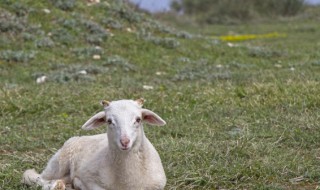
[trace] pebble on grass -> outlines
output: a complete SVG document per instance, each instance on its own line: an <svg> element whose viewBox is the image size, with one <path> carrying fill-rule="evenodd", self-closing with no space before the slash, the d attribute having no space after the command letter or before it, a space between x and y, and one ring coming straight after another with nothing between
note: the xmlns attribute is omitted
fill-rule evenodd
<svg viewBox="0 0 320 190"><path fill-rule="evenodd" d="M238 47L240 45L228 42L227 45L227 46L232 47Z"/></svg>
<svg viewBox="0 0 320 190"><path fill-rule="evenodd" d="M282 68L282 65L278 64L273 65L277 68Z"/></svg>
<svg viewBox="0 0 320 190"><path fill-rule="evenodd" d="M48 9L43 9L43 10L46 14L50 14L52 12Z"/></svg>
<svg viewBox="0 0 320 190"><path fill-rule="evenodd" d="M100 0L88 0L88 4L87 5L89 6L100 3Z"/></svg>
<svg viewBox="0 0 320 190"><path fill-rule="evenodd" d="M86 70L82 70L77 73L84 75L88 74Z"/></svg>
<svg viewBox="0 0 320 190"><path fill-rule="evenodd" d="M37 84L41 84L45 82L46 82L47 78L47 76L41 76L37 78L36 81Z"/></svg>
<svg viewBox="0 0 320 190"><path fill-rule="evenodd" d="M167 73L159 71L155 73L157 74L155 75L162 76L160 75L165 75Z"/></svg>
<svg viewBox="0 0 320 190"><path fill-rule="evenodd" d="M155 88L153 86L147 85L143 85L143 89L148 90L153 90Z"/></svg>
<svg viewBox="0 0 320 190"><path fill-rule="evenodd" d="M134 31L130 28L126 28L126 31L130 33L132 33Z"/></svg>
<svg viewBox="0 0 320 190"><path fill-rule="evenodd" d="M96 60L100 60L101 58L101 56L96 54L94 56L93 54L93 59Z"/></svg>

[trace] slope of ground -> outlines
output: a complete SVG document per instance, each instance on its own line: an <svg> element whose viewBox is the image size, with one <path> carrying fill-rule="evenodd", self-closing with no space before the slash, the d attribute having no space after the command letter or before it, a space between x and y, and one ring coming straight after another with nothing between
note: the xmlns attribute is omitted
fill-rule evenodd
<svg viewBox="0 0 320 190"><path fill-rule="evenodd" d="M104 132L105 128L90 132L83 131L79 128L90 116L101 110L98 100L105 99L112 100L116 99L144 97L147 101L145 106L161 115L169 123L163 127L145 127L146 134L158 150L163 162L168 180L166 189L316 189L319 185L320 171L319 132L320 82L320 56L319 49L320 29L317 18L257 25L219 26L202 28L198 34L191 34L170 28L154 20L149 16L132 10L121 1L102 1L96 4L85 1L68 0L64 1L36 1L28 0L19 2L12 0L0 1L0 148L0 189L12 190L21 189L32 189L20 185L20 178L24 170L31 168L41 171L52 154L70 137ZM286 35L278 38L267 38L239 41L222 41L218 36L232 34L265 34L275 32Z"/></svg>

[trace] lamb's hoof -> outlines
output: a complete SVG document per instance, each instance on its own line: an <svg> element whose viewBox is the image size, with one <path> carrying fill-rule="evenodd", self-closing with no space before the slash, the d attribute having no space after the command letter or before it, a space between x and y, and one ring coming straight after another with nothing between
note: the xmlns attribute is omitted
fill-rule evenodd
<svg viewBox="0 0 320 190"><path fill-rule="evenodd" d="M61 180L56 180L52 186L53 187L49 190L66 190L66 187L63 181Z"/></svg>

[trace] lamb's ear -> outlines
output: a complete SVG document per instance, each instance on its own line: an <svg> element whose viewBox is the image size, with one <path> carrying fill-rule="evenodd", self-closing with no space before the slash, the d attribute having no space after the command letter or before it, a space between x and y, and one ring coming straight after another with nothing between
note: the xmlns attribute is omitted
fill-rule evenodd
<svg viewBox="0 0 320 190"><path fill-rule="evenodd" d="M147 123L153 125L162 126L166 124L166 122L159 116L153 112L149 110L145 109L141 109L142 111L142 120Z"/></svg>
<svg viewBox="0 0 320 190"><path fill-rule="evenodd" d="M99 127L104 124L106 123L105 117L105 112L103 111L100 112L90 118L82 127L82 129L87 130L95 129L95 128Z"/></svg>

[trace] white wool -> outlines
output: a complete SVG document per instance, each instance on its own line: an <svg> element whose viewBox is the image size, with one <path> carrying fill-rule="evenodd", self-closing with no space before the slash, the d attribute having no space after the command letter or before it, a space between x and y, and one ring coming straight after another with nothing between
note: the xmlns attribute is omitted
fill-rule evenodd
<svg viewBox="0 0 320 190"><path fill-rule="evenodd" d="M166 183L166 178L160 158L157 152L145 135L143 130L142 121L154 125L164 125L165 123L158 115L149 110L141 108L143 103L142 99L136 101L130 100L123 100L111 102L104 102L104 111L95 115L86 122L83 126L84 129L93 129L108 122L108 133L90 136L74 137L65 142L63 146L50 160L44 171L39 175L33 170L27 170L23 176L23 183L30 185L36 184L47 190L64 190L68 186L73 186L77 189L85 190L126 189L130 190L139 189L163 189Z"/></svg>

